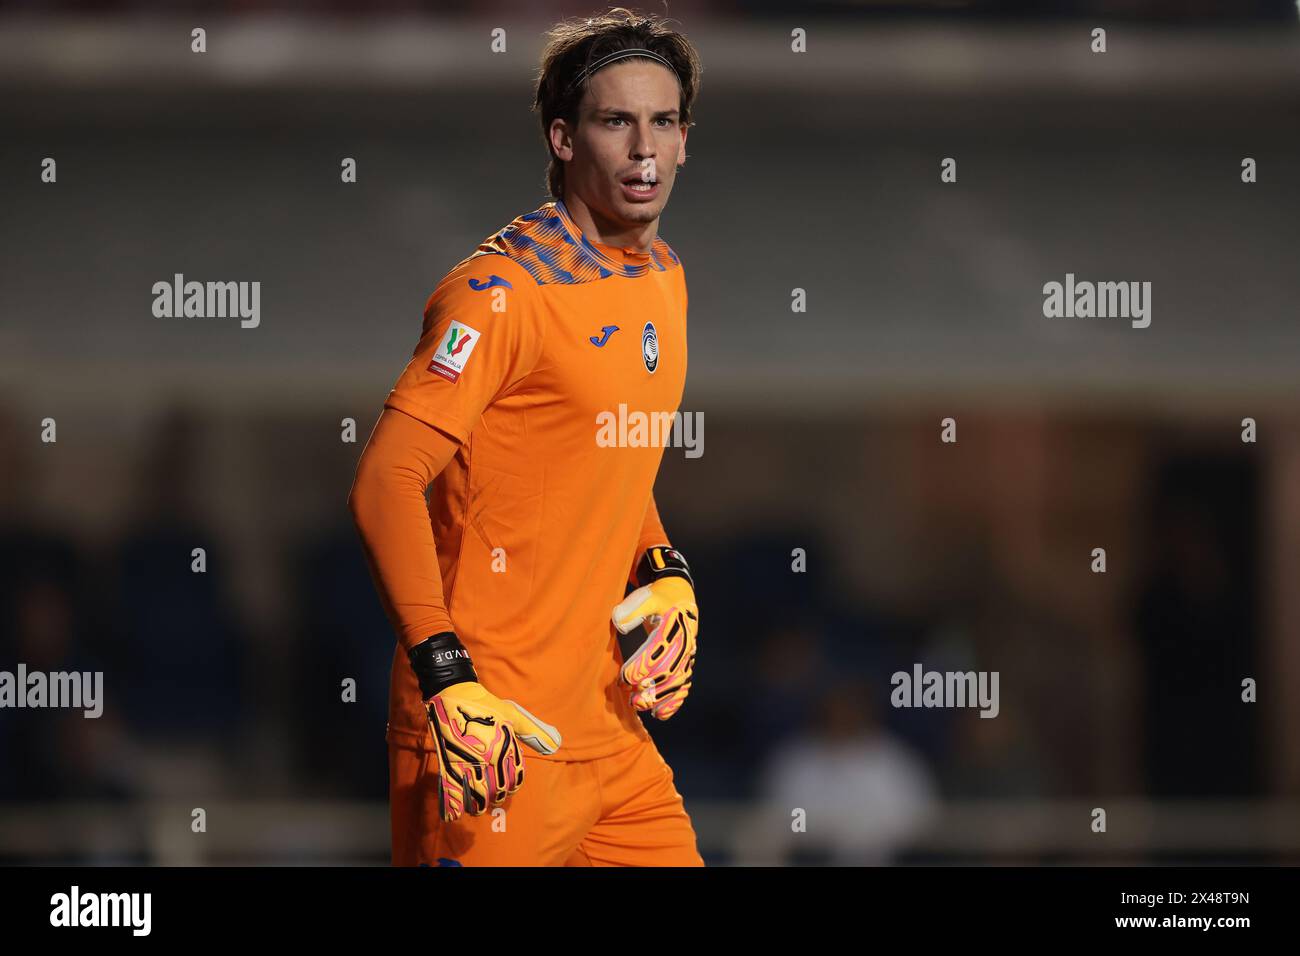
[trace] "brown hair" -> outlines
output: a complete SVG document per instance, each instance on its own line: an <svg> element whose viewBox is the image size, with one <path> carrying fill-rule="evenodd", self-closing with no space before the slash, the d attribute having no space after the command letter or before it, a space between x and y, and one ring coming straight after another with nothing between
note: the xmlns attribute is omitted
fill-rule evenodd
<svg viewBox="0 0 1300 956"><path fill-rule="evenodd" d="M602 15L568 20L557 24L548 34L548 42L543 52L533 109L539 113L543 135L550 158L547 176L548 191L556 199L562 198L564 183L564 163L556 157L550 144L549 129L554 119L561 118L571 123L576 122L577 108L585 92L586 83L575 84L575 80L591 63L608 54L627 49L647 49L670 63L680 82L680 124L690 126L691 109L699 89L702 68L697 52L685 37L667 26L667 21L652 15L645 15L617 6Z"/></svg>

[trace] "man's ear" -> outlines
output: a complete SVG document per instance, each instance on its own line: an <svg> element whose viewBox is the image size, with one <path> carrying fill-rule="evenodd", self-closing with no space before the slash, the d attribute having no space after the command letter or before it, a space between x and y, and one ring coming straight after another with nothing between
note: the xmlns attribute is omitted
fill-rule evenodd
<svg viewBox="0 0 1300 956"><path fill-rule="evenodd" d="M548 131L548 138L554 155L562 161L569 161L573 159L572 131L568 122L561 118L556 117L552 122Z"/></svg>
<svg viewBox="0 0 1300 956"><path fill-rule="evenodd" d="M684 124L681 130L681 141L679 151L678 160L676 165L679 170L684 167L686 160L686 144L689 127Z"/></svg>

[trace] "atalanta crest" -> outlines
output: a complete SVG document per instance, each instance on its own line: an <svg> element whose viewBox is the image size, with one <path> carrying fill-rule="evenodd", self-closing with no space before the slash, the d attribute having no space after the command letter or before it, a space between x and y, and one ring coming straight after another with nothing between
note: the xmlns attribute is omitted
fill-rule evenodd
<svg viewBox="0 0 1300 956"><path fill-rule="evenodd" d="M652 322L647 322L643 330L642 339L642 355L645 366L649 373L654 373L657 367L659 354L657 335L655 327Z"/></svg>

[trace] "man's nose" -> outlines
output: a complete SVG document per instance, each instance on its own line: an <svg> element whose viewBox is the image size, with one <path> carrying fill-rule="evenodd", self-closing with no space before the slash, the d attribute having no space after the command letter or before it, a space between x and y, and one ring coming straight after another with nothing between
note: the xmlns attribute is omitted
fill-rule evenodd
<svg viewBox="0 0 1300 956"><path fill-rule="evenodd" d="M652 157L656 155L654 139L651 128L647 125L639 125L638 134L634 148L634 159L642 159Z"/></svg>

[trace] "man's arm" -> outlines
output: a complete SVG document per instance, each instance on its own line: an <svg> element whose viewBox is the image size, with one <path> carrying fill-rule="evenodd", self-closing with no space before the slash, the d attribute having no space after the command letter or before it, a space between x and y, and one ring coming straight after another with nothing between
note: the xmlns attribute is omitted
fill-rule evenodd
<svg viewBox="0 0 1300 956"><path fill-rule="evenodd" d="M627 582L634 588L638 586L637 577L637 567L647 549L657 545L670 545L671 543L665 531L659 515L654 497L652 492L647 503L642 527L629 572Z"/></svg>
<svg viewBox="0 0 1300 956"><path fill-rule="evenodd" d="M469 653L455 633L446 608L436 546L426 507L425 492L430 482L454 457L459 443L435 428L393 408L385 408L361 457L349 502L377 590L418 679L435 742L438 765L437 794L441 819L451 823L463 813L477 816L518 790L524 779L519 741L544 754L554 753L561 745L560 733L513 701L499 699L480 684ZM491 734L474 734L474 726L494 728Z"/></svg>
<svg viewBox="0 0 1300 956"><path fill-rule="evenodd" d="M439 564L425 498L428 485L446 468L490 404L529 373L540 355L541 325L533 299L535 285L527 272L502 256L491 255L465 261L445 277L426 302L421 338L409 363L392 390L360 461L349 502L381 600L405 650L434 635L454 630L445 604ZM508 278L508 289L493 287L494 272Z"/></svg>
<svg viewBox="0 0 1300 956"><path fill-rule="evenodd" d="M499 699L479 682L471 653L454 630L446 605L437 550L424 495L430 483L448 465L489 406L526 379L540 357L544 335L528 272L503 257L484 255L466 260L444 278L426 303L421 338L408 365L393 388L360 461L349 502L376 588L413 670L428 717L438 765L437 794L441 818L449 823L464 813L477 816L515 792L524 782L521 743L549 755L561 746L560 733L513 701ZM506 276L504 289L491 281Z"/></svg>
<svg viewBox="0 0 1300 956"><path fill-rule="evenodd" d="M403 648L408 650L435 634L454 630L445 603L436 545L429 519L425 495L429 484L452 460L458 448L457 440L402 412L385 407L360 458L348 503L381 601Z"/></svg>

